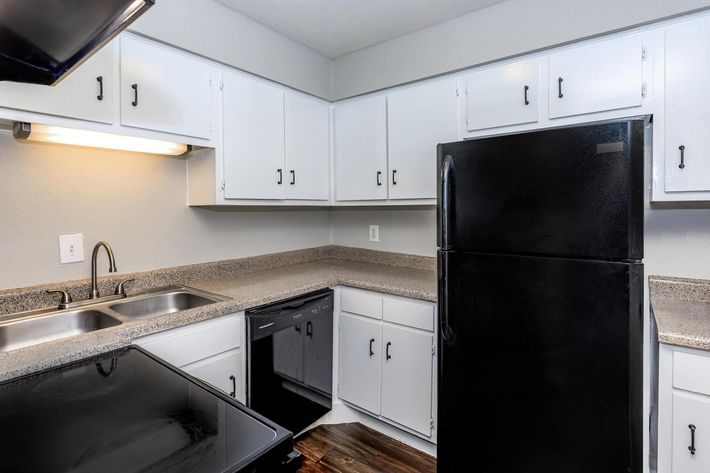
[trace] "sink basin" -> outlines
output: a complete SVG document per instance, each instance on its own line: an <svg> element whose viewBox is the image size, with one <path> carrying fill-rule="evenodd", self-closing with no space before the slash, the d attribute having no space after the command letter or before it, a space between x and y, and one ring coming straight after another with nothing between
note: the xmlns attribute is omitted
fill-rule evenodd
<svg viewBox="0 0 710 473"><path fill-rule="evenodd" d="M0 352L6 352L33 345L119 325L121 321L103 312L95 310L74 310L76 311L58 312L53 314L8 321L0 324Z"/></svg>
<svg viewBox="0 0 710 473"><path fill-rule="evenodd" d="M144 319L169 314L183 310L194 308L217 302L223 299L214 298L185 291L175 291L164 293L146 296L123 302L115 303L109 306L109 309L124 317L135 319Z"/></svg>

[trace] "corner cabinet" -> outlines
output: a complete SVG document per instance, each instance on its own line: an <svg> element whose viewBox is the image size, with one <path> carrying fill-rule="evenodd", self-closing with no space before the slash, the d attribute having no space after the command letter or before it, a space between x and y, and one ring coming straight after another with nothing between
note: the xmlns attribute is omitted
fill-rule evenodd
<svg viewBox="0 0 710 473"><path fill-rule="evenodd" d="M434 329L435 304L427 302L344 287L340 292L338 396L348 404L425 439L435 442L435 359L436 355Z"/></svg>
<svg viewBox="0 0 710 473"><path fill-rule="evenodd" d="M337 201L378 200L385 200L387 196L387 120L386 99L384 94L336 104L334 108L334 137L335 197Z"/></svg>
<svg viewBox="0 0 710 473"><path fill-rule="evenodd" d="M206 139L211 137L210 91L211 87L210 67L205 63L175 49L133 36L121 36L120 41L121 52L120 57L120 103L121 125Z"/></svg>
<svg viewBox="0 0 710 473"><path fill-rule="evenodd" d="M58 84L54 86L8 82L0 82L0 107L109 124L113 123L115 118L116 94L118 86L118 40L114 40L98 51Z"/></svg>

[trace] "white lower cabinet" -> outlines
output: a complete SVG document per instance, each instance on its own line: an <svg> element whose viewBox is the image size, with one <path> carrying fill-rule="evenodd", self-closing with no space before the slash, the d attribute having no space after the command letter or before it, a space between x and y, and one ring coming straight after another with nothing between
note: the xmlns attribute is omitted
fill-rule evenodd
<svg viewBox="0 0 710 473"><path fill-rule="evenodd" d="M240 401L245 403L246 397L244 372L245 366L241 349L244 323L244 312L236 314L228 315L147 336L136 340L135 344L207 383Z"/></svg>
<svg viewBox="0 0 710 473"><path fill-rule="evenodd" d="M241 352L236 349L181 367L184 371L206 382L228 394L241 402L245 402L243 395L237 389L237 378L240 378L242 362Z"/></svg>
<svg viewBox="0 0 710 473"><path fill-rule="evenodd" d="M339 397L350 405L374 415L379 418L434 442L435 396L435 339L433 329L434 303L342 287L339 326ZM407 311L411 312L411 319L406 317Z"/></svg>
<svg viewBox="0 0 710 473"><path fill-rule="evenodd" d="M427 436L431 435L432 378L433 368L432 348L434 343L432 334L411 329L384 324L382 334L382 342L384 347L384 358L382 362L381 415Z"/></svg>
<svg viewBox="0 0 710 473"><path fill-rule="evenodd" d="M378 416L380 412L381 360L381 335L382 331L381 322L357 316L342 314L340 320L339 335L339 394L340 398L360 407Z"/></svg>

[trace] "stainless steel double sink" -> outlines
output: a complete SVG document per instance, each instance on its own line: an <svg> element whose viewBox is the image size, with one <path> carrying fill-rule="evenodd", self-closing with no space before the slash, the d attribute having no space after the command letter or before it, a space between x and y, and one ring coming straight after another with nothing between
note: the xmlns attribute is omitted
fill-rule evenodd
<svg viewBox="0 0 710 473"><path fill-rule="evenodd" d="M59 309L49 308L20 313L4 318L0 324L0 352L7 352L47 342L120 325L125 322L148 319L226 300L229 298L185 286L171 286L144 292L118 299L114 298L100 299L95 303L82 304L80 308Z"/></svg>

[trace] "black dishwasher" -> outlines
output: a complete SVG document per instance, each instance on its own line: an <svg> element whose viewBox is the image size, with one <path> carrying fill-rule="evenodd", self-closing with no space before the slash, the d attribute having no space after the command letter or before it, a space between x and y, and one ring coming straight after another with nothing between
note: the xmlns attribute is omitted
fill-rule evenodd
<svg viewBox="0 0 710 473"><path fill-rule="evenodd" d="M297 434L332 409L333 333L333 290L327 289L254 309L246 312L249 339L248 344L247 403L250 408Z"/></svg>

